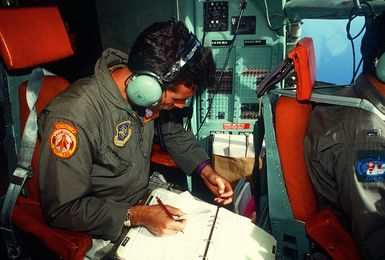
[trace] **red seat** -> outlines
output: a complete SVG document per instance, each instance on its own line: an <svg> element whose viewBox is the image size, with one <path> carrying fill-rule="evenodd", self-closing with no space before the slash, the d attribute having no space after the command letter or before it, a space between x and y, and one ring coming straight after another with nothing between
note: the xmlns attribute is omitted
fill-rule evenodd
<svg viewBox="0 0 385 260"><path fill-rule="evenodd" d="M268 178L268 182L272 180L268 186L270 188L268 196L273 197L268 200L282 204L276 205L269 203L270 220L273 224L273 236L276 232L280 253L285 254L285 250L296 253L299 258L311 252L310 241L314 241L318 244L334 259L360 259L361 257L356 244L331 210L318 211L317 206L315 192L307 171L304 153L304 139L312 109L311 96L315 82L315 62L313 42L311 38L303 38L298 43L296 47L288 56L293 64L296 75L296 93L286 92L278 90L268 95L278 95L274 110L274 121L271 120L272 128L269 124L265 129L275 131L276 147L267 141L265 153L270 154L272 149L277 149L278 157L273 158L275 166L282 166L278 171L276 167L268 167L268 176L276 175ZM264 96L265 100L275 100L270 96ZM305 251L300 247L308 247ZM267 165L273 162L267 160ZM272 79L267 78L266 82ZM265 84L264 89L268 89Z"/></svg>
<svg viewBox="0 0 385 260"><path fill-rule="evenodd" d="M16 8L12 9L4 8L0 9L0 46L1 56L8 71L20 69L29 69L33 67L64 58L73 54L69 39L59 12L56 7L33 7L31 8ZM38 172L38 162L39 140L37 141L32 159L33 177L27 180L28 197L19 196L12 213L12 223L21 230L30 234L37 238L50 250L60 258L65 259L83 259L86 252L92 243L91 237L88 233L72 232L51 227L45 224L39 201ZM39 95L35 105L38 115L48 102L69 86L69 82L58 76L44 76ZM27 83L23 82L19 88L20 129L22 133L30 111L26 99L26 91Z"/></svg>
<svg viewBox="0 0 385 260"><path fill-rule="evenodd" d="M165 151L163 151L159 144L153 144L152 148L152 152L151 157L150 159L152 163L154 163L168 167L176 168L177 167L176 163L172 160L171 156Z"/></svg>

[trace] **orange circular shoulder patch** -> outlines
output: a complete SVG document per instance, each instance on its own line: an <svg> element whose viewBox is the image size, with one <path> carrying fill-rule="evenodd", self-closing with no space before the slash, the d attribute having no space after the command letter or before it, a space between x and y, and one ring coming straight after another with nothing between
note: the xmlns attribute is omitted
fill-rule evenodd
<svg viewBox="0 0 385 260"><path fill-rule="evenodd" d="M63 122L58 123L54 124L54 129L50 135L50 144L52 152L58 157L64 159L70 158L75 152L77 148L78 143L76 135L78 131L75 127L67 123Z"/></svg>

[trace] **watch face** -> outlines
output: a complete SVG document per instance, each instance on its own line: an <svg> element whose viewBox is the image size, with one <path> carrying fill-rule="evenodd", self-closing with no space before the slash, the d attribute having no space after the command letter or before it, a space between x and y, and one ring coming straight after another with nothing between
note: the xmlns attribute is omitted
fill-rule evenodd
<svg viewBox="0 0 385 260"><path fill-rule="evenodd" d="M131 226L130 215L130 209L127 210L126 220L124 222L124 226L127 227Z"/></svg>

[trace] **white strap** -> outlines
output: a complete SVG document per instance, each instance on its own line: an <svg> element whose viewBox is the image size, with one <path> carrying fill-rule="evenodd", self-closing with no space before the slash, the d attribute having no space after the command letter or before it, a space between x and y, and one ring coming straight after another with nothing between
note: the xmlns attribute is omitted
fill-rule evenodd
<svg viewBox="0 0 385 260"><path fill-rule="evenodd" d="M385 121L385 115L378 109L369 101L365 99L351 97L339 96L327 94L321 94L313 92L310 100L315 102L328 104L344 106L360 108L375 114ZM284 89L275 89L271 91L280 95L296 98L296 92L292 90Z"/></svg>
<svg viewBox="0 0 385 260"><path fill-rule="evenodd" d="M32 175L31 163L37 137L37 115L35 105L43 81L44 75L43 69L37 68L32 71L27 88L26 97L30 112L24 129L20 147L20 151L18 155L17 166L13 174L10 178L10 181L1 212L1 228L4 241L7 247L8 255L12 260L19 257L21 253L21 249L18 243L13 230L11 219L12 212L17 199L19 196L28 177Z"/></svg>

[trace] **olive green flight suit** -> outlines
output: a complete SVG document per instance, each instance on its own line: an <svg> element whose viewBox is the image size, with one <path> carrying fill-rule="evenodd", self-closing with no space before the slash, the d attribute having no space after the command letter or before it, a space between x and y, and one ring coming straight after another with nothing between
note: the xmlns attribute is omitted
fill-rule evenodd
<svg viewBox="0 0 385 260"><path fill-rule="evenodd" d="M150 156L154 133L154 121L144 122L142 109L135 111L123 98L111 76L109 66L127 63L127 55L117 50L107 48L95 65L94 75L77 81L46 107L39 119L39 131L41 138L39 165L39 180L42 209L47 222L53 226L70 230L89 232L93 237L114 241L119 237L129 206L134 204L146 194L149 178ZM191 174L198 165L209 158L192 133L185 131L181 125L171 122L163 122L162 129L165 144L169 152L178 165L184 172ZM57 125L68 126L76 132L71 134L66 130L54 131Z"/></svg>

